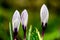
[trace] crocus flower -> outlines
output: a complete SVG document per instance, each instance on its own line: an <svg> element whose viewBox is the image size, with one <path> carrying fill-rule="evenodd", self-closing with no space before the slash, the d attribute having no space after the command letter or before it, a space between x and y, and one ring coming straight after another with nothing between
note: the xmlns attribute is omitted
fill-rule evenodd
<svg viewBox="0 0 60 40"><path fill-rule="evenodd" d="M40 15L42 26L42 36L44 36L44 32L47 26L49 15L48 9L45 4L43 4L40 11Z"/></svg>
<svg viewBox="0 0 60 40"><path fill-rule="evenodd" d="M24 33L24 37L26 37L26 28L28 20L28 13L26 9L24 10L23 11L21 15L21 21Z"/></svg>
<svg viewBox="0 0 60 40"><path fill-rule="evenodd" d="M17 9L14 13L12 20L13 31L14 35L14 40L16 40L16 37L19 30L20 22L20 15Z"/></svg>

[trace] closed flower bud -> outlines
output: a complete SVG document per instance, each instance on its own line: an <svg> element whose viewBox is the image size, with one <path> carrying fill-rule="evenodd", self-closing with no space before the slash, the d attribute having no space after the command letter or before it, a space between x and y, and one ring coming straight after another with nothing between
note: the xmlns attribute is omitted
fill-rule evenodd
<svg viewBox="0 0 60 40"><path fill-rule="evenodd" d="M13 31L18 31L19 30L20 22L20 15L17 9L14 13L12 20Z"/></svg>
<svg viewBox="0 0 60 40"><path fill-rule="evenodd" d="M45 25L48 21L49 15L48 9L44 3L41 8L40 12L41 24L42 22L44 27Z"/></svg>
<svg viewBox="0 0 60 40"><path fill-rule="evenodd" d="M21 15L21 22L24 29L26 28L28 21L28 13L26 9L24 10L23 11Z"/></svg>
<svg viewBox="0 0 60 40"><path fill-rule="evenodd" d="M24 10L23 11L21 15L21 20L22 26L24 33L24 40L26 40L26 29L28 21L28 13L26 9Z"/></svg>

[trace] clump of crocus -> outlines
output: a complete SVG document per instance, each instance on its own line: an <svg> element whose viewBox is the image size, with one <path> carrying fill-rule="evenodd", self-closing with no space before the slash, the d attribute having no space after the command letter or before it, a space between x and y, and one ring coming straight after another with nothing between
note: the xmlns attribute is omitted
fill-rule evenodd
<svg viewBox="0 0 60 40"><path fill-rule="evenodd" d="M17 35L19 30L20 22L20 15L17 9L14 13L12 20L13 32L13 39L16 40L17 40Z"/></svg>
<svg viewBox="0 0 60 40"><path fill-rule="evenodd" d="M24 33L24 40L26 40L26 30L28 19L28 14L26 8L25 11L24 9L22 13L20 17L20 15L17 9L16 12L15 10L12 20L13 32L13 36L14 34L13 38L14 36L14 40L17 40L17 35L19 30L20 22L21 22Z"/></svg>
<svg viewBox="0 0 60 40"><path fill-rule="evenodd" d="M24 40L26 40L26 30L28 19L28 13L26 9L24 10L23 11L21 15L21 21L24 33Z"/></svg>
<svg viewBox="0 0 60 40"><path fill-rule="evenodd" d="M42 38L44 35L44 33L46 29L48 21L49 15L48 9L45 4L43 4L40 11L40 15L42 27Z"/></svg>

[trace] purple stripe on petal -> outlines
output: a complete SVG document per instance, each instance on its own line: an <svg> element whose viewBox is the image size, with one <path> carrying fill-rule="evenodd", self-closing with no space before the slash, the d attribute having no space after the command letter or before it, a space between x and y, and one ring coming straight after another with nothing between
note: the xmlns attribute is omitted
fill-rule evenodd
<svg viewBox="0 0 60 40"><path fill-rule="evenodd" d="M47 24L46 22L44 27L43 23L42 21L42 36L44 36L44 33L46 29L47 25Z"/></svg>
<svg viewBox="0 0 60 40"><path fill-rule="evenodd" d="M24 33L24 38L26 38L26 26L22 25Z"/></svg>
<svg viewBox="0 0 60 40"><path fill-rule="evenodd" d="M14 39L17 39L17 33L18 35L17 28L15 28L13 34Z"/></svg>
<svg viewBox="0 0 60 40"><path fill-rule="evenodd" d="M26 31L26 26L22 25L24 31Z"/></svg>

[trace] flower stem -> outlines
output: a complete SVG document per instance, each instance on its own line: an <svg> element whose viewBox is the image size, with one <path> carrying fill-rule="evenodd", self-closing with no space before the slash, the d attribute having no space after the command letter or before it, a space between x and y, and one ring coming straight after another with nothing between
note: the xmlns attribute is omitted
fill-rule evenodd
<svg viewBox="0 0 60 40"><path fill-rule="evenodd" d="M22 25L24 33L24 40L26 40L26 26Z"/></svg>
<svg viewBox="0 0 60 40"><path fill-rule="evenodd" d="M17 40L17 36L18 32L17 33L17 28L15 28L13 33L13 37L15 38L12 39Z"/></svg>
<svg viewBox="0 0 60 40"><path fill-rule="evenodd" d="M42 21L42 38L44 38L45 31L47 26L47 24L46 22L44 26L44 23Z"/></svg>

